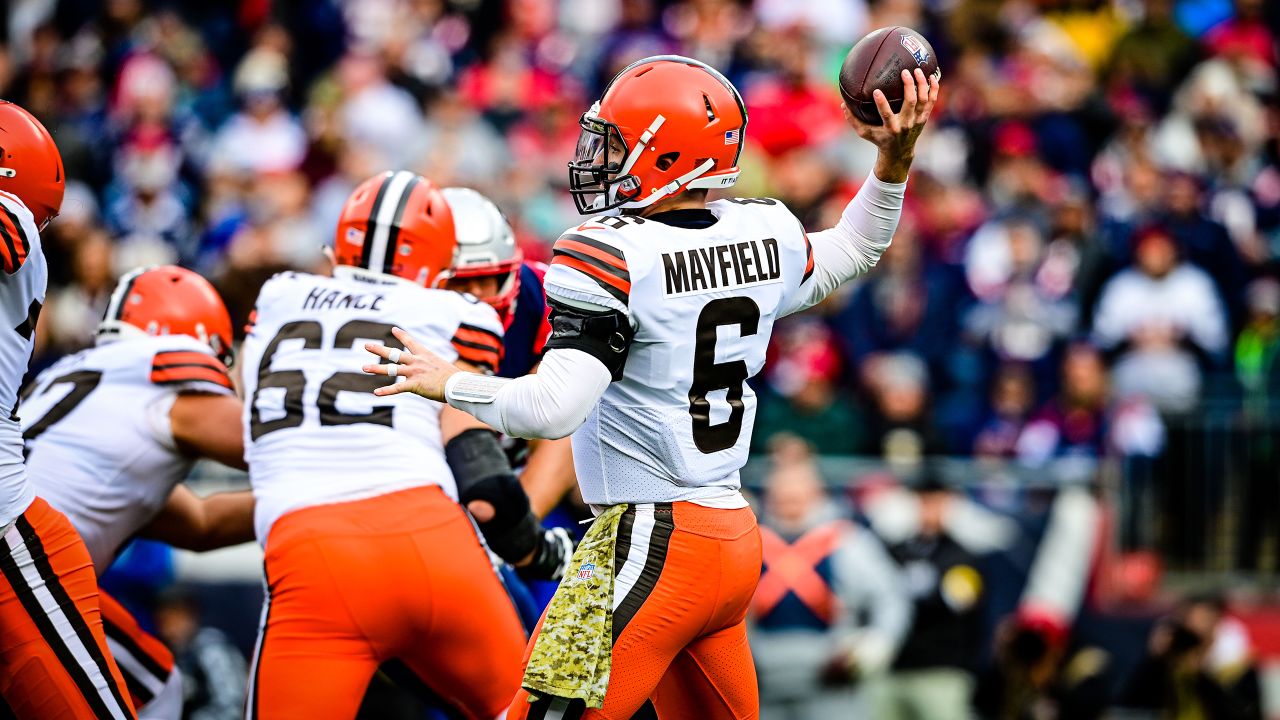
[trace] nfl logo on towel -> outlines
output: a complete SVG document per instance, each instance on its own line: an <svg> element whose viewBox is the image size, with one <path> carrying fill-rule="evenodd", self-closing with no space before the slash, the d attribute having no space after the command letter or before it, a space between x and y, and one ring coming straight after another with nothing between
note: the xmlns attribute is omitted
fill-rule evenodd
<svg viewBox="0 0 1280 720"><path fill-rule="evenodd" d="M580 579L588 579L592 578L594 574L595 564L591 563L583 563L580 567L577 576Z"/></svg>
<svg viewBox="0 0 1280 720"><path fill-rule="evenodd" d="M738 144L739 140L739 130L736 129L725 131L725 136L724 145Z"/></svg>

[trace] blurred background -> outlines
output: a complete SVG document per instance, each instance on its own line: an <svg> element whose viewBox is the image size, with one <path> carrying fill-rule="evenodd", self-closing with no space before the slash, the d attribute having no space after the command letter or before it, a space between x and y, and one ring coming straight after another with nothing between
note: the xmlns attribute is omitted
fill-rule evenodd
<svg viewBox="0 0 1280 720"><path fill-rule="evenodd" d="M44 239L52 273L33 370L89 344L116 277L137 265L177 261L214 279L241 327L262 282L279 269L318 269L346 193L374 172L400 167L485 192L508 214L528 259L545 259L558 233L579 221L564 186L581 113L618 69L644 55L681 52L721 68L744 93L750 116L737 195L779 197L813 230L833 225L871 167L875 152L842 124L834 78L850 45L875 27L907 24L929 37L943 66L943 99L920 142L899 234L876 270L810 311L777 326L768 367L754 382L760 402L747 481L766 529L766 569L753 615L765 718L1280 718L1280 89L1276 88L1280 3L1255 0L8 0L0 15L0 96L24 105L54 131L69 175L66 203ZM189 718L239 718L244 658L258 626L260 555L250 546L197 557L137 542L105 582L177 650L191 680ZM370 699L367 717L422 717L422 710L389 693ZM234 487L245 481L220 468L201 468L200 488Z"/></svg>

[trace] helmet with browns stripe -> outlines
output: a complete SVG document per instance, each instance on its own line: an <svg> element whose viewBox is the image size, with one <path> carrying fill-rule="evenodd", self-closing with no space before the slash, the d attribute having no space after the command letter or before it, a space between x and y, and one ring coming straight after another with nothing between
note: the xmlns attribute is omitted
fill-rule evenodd
<svg viewBox="0 0 1280 720"><path fill-rule="evenodd" d="M30 211L39 230L43 230L50 220L59 213L65 190L65 175L59 150L47 129L31 114L16 104L0 99L0 190L18 197Z"/></svg>
<svg viewBox="0 0 1280 720"><path fill-rule="evenodd" d="M232 326L228 311L219 293L204 277L190 270L175 266L153 266L136 269L121 278L111 296L98 332L98 343L142 335L185 335L195 338L208 345L226 366L232 363Z"/></svg>
<svg viewBox="0 0 1280 720"><path fill-rule="evenodd" d="M434 287L442 280L451 265L456 244L454 219L448 204L438 188L428 179L408 171L393 171L378 175L363 182L349 196L342 210L336 231L333 252L335 264L402 279L427 287Z"/></svg>
<svg viewBox="0 0 1280 720"><path fill-rule="evenodd" d="M699 61L682 56L666 55L643 58L626 67L609 83L601 99L580 117L581 132L573 161L569 163L570 192L580 213L591 214L615 208L638 209L690 189L710 189L732 187L739 174L738 161L745 138L747 115L743 99L731 82L715 69Z"/></svg>

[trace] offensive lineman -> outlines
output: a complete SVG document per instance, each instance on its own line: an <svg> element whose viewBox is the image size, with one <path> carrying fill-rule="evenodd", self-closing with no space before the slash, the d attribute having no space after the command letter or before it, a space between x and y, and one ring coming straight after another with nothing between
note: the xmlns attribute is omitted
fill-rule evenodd
<svg viewBox="0 0 1280 720"><path fill-rule="evenodd" d="M229 466L243 468L242 406L227 371L232 333L230 316L216 290L199 274L169 265L136 270L120 278L100 326L95 347L62 359L36 377L21 404L23 437L26 444L28 474L38 494L66 516L83 539L99 575L105 572L126 542L138 534L192 550L206 550L253 540L253 500L250 491L217 494L201 499L181 483L198 457L209 457ZM145 631L121 604L102 591L100 601L106 639L142 719L179 720L184 700L182 677L168 648Z"/></svg>
<svg viewBox="0 0 1280 720"><path fill-rule="evenodd" d="M458 233L458 247L445 287L470 294L492 306L504 325L503 356L495 374L500 377L515 378L535 372L551 332L543 283L547 268L545 264L524 261L511 227L497 206L483 195L469 188L443 188L442 192L450 206ZM537 517L546 517L574 486L571 443L567 438L538 441L513 461L523 464L520 479Z"/></svg>
<svg viewBox="0 0 1280 720"><path fill-rule="evenodd" d="M60 210L65 186L62 159L50 134L33 116L12 103L0 101L0 271L0 313L4 328L0 348L0 536L0 714L27 720L55 720L89 718L122 720L135 717L122 678L108 650L100 615L97 583L88 550L67 519L37 495L24 470L22 431L16 415L17 395L31 355L36 322L45 297L47 269L38 234Z"/></svg>
<svg viewBox="0 0 1280 720"><path fill-rule="evenodd" d="M493 432L454 408L395 399L380 402L371 392L391 381L359 373L367 339L393 343L391 327L406 324L436 352L471 370L492 371L500 363L502 327L491 307L453 291L436 289L452 260L456 239L451 210L433 183L409 172L387 172L363 182L346 201L335 235L333 277L284 272L266 283L259 294L254 323L243 345L246 453L256 505L256 533L264 548L268 590L248 692L247 718L354 718L372 674L385 662L400 666L469 718L500 717L519 685L519 660L525 634L460 500L471 509L490 547L505 560L551 577L562 571L569 549L540 528Z"/></svg>
<svg viewBox="0 0 1280 720"><path fill-rule="evenodd" d="M512 381L459 372L399 329L394 334L411 352L367 346L394 364L367 365L366 372L404 377L376 394L416 393L464 409L502 432L519 437L558 437L574 432L575 467L585 500L616 525L612 568L591 563L563 581L526 656L525 688L510 707L509 718L627 718L649 697L660 717L756 718L760 709L744 620L760 571L760 538L738 484L754 421L755 397L746 381L760 371L774 321L819 302L840 284L873 266L890 243L899 218L913 147L939 94L938 78L903 71L905 102L897 114L878 90L874 97L885 124L868 127L844 111L850 126L880 149L875 168L835 227L809 236L788 209L772 199L706 200L706 190L733 185L747 118L740 94L718 71L689 58L665 56L642 59L619 73L581 120L582 132L570 171L570 191L583 215L623 208L623 216L597 216L560 236L546 281L554 331L538 374ZM602 601L611 612L598 640L573 629L574 609L587 613ZM578 563L593 538L590 531L573 562ZM613 586L596 590L598 569ZM600 640L607 660L595 663Z"/></svg>

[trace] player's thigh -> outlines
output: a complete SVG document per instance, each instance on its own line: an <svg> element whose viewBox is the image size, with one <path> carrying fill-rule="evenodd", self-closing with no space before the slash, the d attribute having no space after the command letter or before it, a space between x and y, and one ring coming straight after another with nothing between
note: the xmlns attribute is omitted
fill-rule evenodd
<svg viewBox="0 0 1280 720"><path fill-rule="evenodd" d="M102 620L108 646L119 668L136 708L140 710L164 692L174 671L174 656L162 642L144 630L126 608L104 591L99 596ZM162 717L152 712L144 717ZM180 711L174 717L180 716Z"/></svg>
<svg viewBox="0 0 1280 720"><path fill-rule="evenodd" d="M296 606L286 593L284 600L275 601L269 593L264 602L263 618L249 676L245 715L248 720L301 720L320 717L341 720L355 717L368 684L377 668L377 661L367 642L349 632L341 620L329 626L332 614L309 612L307 608Z"/></svg>
<svg viewBox="0 0 1280 720"><path fill-rule="evenodd" d="M524 629L511 599L476 538L469 522L456 522L437 527L420 537L424 552L431 547L450 547L451 552L430 554L423 587L408 589L407 600L431 611L426 635L395 654L433 693L473 718L499 717L519 687L523 666L521 660L526 645Z"/></svg>
<svg viewBox="0 0 1280 720"><path fill-rule="evenodd" d="M38 498L0 538L0 690L16 717L106 717L133 718L134 714L118 670L107 649L99 612L97 583L91 559L80 538L65 517Z"/></svg>
<svg viewBox="0 0 1280 720"><path fill-rule="evenodd" d="M315 718L354 718L367 686L379 662L369 640L360 632L342 598L342 583L330 574L313 538L305 537L268 545L266 556L267 589L246 696L246 718L267 720ZM371 588L372 593L385 588Z"/></svg>
<svg viewBox="0 0 1280 720"><path fill-rule="evenodd" d="M344 657L332 654L308 655L306 644L272 643L268 633L264 651L260 653L251 672L245 717L249 720L311 720L318 718L349 720L355 718L366 690L377 668L376 660L366 654Z"/></svg>
<svg viewBox="0 0 1280 720"><path fill-rule="evenodd" d="M703 720L728 720L753 719L759 717L759 701L755 670L747 638L745 623L740 623L702 637L686 647L672 662L653 695L653 700L660 720L688 717Z"/></svg>

